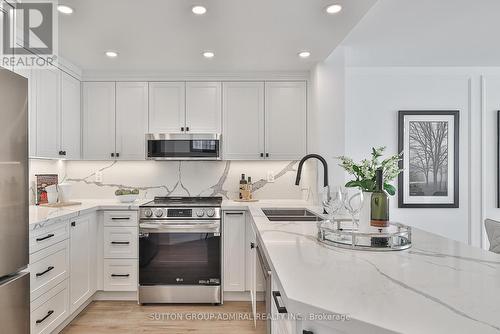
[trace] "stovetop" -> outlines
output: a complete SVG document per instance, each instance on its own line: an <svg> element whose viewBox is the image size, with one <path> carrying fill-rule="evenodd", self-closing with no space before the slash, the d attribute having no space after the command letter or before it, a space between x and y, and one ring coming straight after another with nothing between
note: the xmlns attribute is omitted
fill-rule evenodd
<svg viewBox="0 0 500 334"><path fill-rule="evenodd" d="M153 201L141 205L141 207L220 207L222 202L222 197L155 197Z"/></svg>

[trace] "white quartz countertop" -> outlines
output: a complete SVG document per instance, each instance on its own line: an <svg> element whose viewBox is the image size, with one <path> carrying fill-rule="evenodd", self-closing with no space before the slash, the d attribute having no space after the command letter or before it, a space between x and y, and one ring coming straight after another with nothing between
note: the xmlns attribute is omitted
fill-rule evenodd
<svg viewBox="0 0 500 334"><path fill-rule="evenodd" d="M283 289L282 293L291 312L325 312L348 315L351 320L360 324L373 326L384 331L406 333L500 333L500 255L499 255L413 228L413 247L405 251L383 252L371 252L341 249L324 245L316 240L316 223L270 222L260 208L263 204L249 207L261 242ZM350 332L349 320L338 327Z"/></svg>
<svg viewBox="0 0 500 334"><path fill-rule="evenodd" d="M296 200L264 200L253 203L246 203L224 200L222 210L249 210L260 242L282 288L281 292L290 312L313 313L323 312L349 315L350 322L339 323L339 328L351 332L349 325L360 324L378 329L372 333L383 331L405 333L500 333L500 255L476 248L417 229L413 230L413 247L408 250L382 253L357 251L330 247L316 242L316 223L270 222L260 208L283 207L307 207L319 213L319 208L308 206L307 202ZM136 209L148 199L122 204L116 200L83 200L81 205L62 208L30 207L30 227L63 218L69 218L97 210Z"/></svg>

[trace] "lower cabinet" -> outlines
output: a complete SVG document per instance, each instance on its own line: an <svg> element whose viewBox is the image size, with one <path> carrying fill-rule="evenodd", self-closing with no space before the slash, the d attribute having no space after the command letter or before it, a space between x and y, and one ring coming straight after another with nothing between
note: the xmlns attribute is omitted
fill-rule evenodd
<svg viewBox="0 0 500 334"><path fill-rule="evenodd" d="M96 246L97 221L95 215L87 215L70 221L70 308L72 313L82 305L94 294L96 285L96 273L95 268L97 263L95 250Z"/></svg>
<svg viewBox="0 0 500 334"><path fill-rule="evenodd" d="M31 302L31 334L46 334L50 333L60 325L70 314L68 302L69 300L69 280L67 279L37 299Z"/></svg>
<svg viewBox="0 0 500 334"><path fill-rule="evenodd" d="M246 245L245 241L246 229L246 216L245 211L225 211L223 216L224 260L224 291L245 291L245 261Z"/></svg>
<svg viewBox="0 0 500 334"><path fill-rule="evenodd" d="M105 291L137 291L138 277L138 259L104 259L104 268L103 272L104 276L103 281L103 286Z"/></svg>

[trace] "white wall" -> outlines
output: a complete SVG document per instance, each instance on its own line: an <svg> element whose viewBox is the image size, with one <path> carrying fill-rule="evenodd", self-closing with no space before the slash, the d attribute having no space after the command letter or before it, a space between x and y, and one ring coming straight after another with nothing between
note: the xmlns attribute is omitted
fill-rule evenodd
<svg viewBox="0 0 500 334"><path fill-rule="evenodd" d="M344 185L344 172L338 165L337 157L344 154L345 147L345 115L344 111L345 97L344 85L345 81L344 48L338 48L324 61L317 64L311 72L310 89L311 104L309 109L308 124L309 128L308 133L308 152L321 154L327 161L329 166L329 183L332 185ZM318 166L318 182L321 187L323 182L322 173L322 167Z"/></svg>
<svg viewBox="0 0 500 334"><path fill-rule="evenodd" d="M358 67L346 69L346 154L358 159L368 156L371 146L385 145L389 153L397 153L397 128L398 110L460 110L460 200L458 209L398 209L396 196L391 203L391 218L439 234L477 246L488 247L483 228L483 221L485 217L500 219L500 209L496 209L497 169L497 147L496 110L500 110L500 68L424 67L403 68L399 67Z"/></svg>

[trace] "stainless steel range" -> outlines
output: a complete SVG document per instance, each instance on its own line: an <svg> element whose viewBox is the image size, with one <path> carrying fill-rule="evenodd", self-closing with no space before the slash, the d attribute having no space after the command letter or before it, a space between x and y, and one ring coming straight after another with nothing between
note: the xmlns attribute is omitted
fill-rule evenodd
<svg viewBox="0 0 500 334"><path fill-rule="evenodd" d="M222 275L221 203L222 197L157 197L152 201L140 207L139 246L139 303L221 303L222 297L221 281Z"/></svg>

